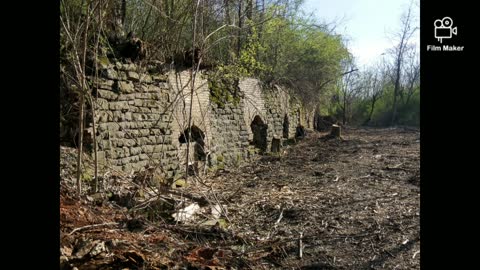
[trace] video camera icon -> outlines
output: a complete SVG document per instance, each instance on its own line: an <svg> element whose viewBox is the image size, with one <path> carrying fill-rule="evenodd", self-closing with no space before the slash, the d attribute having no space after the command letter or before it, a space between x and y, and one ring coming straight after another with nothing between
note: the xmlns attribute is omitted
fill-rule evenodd
<svg viewBox="0 0 480 270"><path fill-rule="evenodd" d="M452 28L453 21L452 19L448 17L444 17L441 21L440 19L435 20L434 24L435 28L435 38L437 38L440 43L442 43L442 39L448 39L452 37L452 33L457 36L457 27Z"/></svg>

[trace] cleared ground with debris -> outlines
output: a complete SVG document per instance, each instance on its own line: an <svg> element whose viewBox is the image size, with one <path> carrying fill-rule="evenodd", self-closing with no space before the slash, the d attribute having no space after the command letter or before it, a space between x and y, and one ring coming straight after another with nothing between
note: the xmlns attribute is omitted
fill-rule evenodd
<svg viewBox="0 0 480 270"><path fill-rule="evenodd" d="M62 148L61 223L61 260L63 269L181 269L420 269L420 171L420 132L409 129L348 129L342 131L342 139L328 139L327 133L309 132L307 137L296 144L283 148L281 155L268 155L235 170L223 171L194 180L190 178L187 187L158 190L135 184L135 175L125 175L118 172L109 172L104 178L106 193L113 195L108 199L99 199L92 195L77 199L73 194L73 170L69 164L74 164L74 150ZM183 216L174 215L185 209Z"/></svg>

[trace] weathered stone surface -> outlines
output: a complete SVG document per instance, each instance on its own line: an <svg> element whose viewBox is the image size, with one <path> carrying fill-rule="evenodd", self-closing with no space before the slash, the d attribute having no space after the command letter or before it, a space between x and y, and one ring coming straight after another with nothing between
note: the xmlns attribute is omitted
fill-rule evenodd
<svg viewBox="0 0 480 270"><path fill-rule="evenodd" d="M136 163L135 163L134 167L135 165L135 170L137 171L141 169L146 167L148 164L149 162L150 161L146 160L141 161L143 160L139 161Z"/></svg>
<svg viewBox="0 0 480 270"><path fill-rule="evenodd" d="M159 84L158 82L158 86L163 89L169 89L169 87L168 83L164 82L160 82Z"/></svg>
<svg viewBox="0 0 480 270"><path fill-rule="evenodd" d="M150 75L142 74L138 77L140 77L139 80L140 78L140 82L145 83L152 83L153 81L151 76Z"/></svg>
<svg viewBox="0 0 480 270"><path fill-rule="evenodd" d="M129 129L136 123L128 122L114 122L118 127L119 125L119 130L124 130Z"/></svg>
<svg viewBox="0 0 480 270"><path fill-rule="evenodd" d="M152 159L156 160L157 161L161 160L164 156L165 156L163 152L157 153L159 152L155 153L152 155Z"/></svg>
<svg viewBox="0 0 480 270"><path fill-rule="evenodd" d="M135 94L126 94L124 95L119 95L117 100L122 101L130 101L135 100Z"/></svg>
<svg viewBox="0 0 480 270"><path fill-rule="evenodd" d="M168 76L164 75L152 75L152 79L155 81L160 82L166 82L168 80Z"/></svg>
<svg viewBox="0 0 480 270"><path fill-rule="evenodd" d="M147 90L147 92L160 92L161 90L162 89L158 86L154 85L148 85Z"/></svg>
<svg viewBox="0 0 480 270"><path fill-rule="evenodd" d="M118 80L121 81L126 81L128 80L127 75L125 71L119 71L117 72L118 76Z"/></svg>
<svg viewBox="0 0 480 270"><path fill-rule="evenodd" d="M138 113L133 113L132 116L133 121L140 121L144 120L143 115L144 114Z"/></svg>
<svg viewBox="0 0 480 270"><path fill-rule="evenodd" d="M112 146L117 147L115 148L122 147L124 146L124 141L120 139L121 140L113 139L110 141L112 142Z"/></svg>
<svg viewBox="0 0 480 270"><path fill-rule="evenodd" d="M115 93L111 91L107 90L103 90L99 89L98 91L97 89L98 96L107 100L116 100L118 98L118 94Z"/></svg>
<svg viewBox="0 0 480 270"><path fill-rule="evenodd" d="M165 147L162 145L155 145L153 149L153 151L159 153L165 151Z"/></svg>
<svg viewBox="0 0 480 270"><path fill-rule="evenodd" d="M124 120L127 121L132 121L132 113L130 112L126 112L124 115Z"/></svg>
<svg viewBox="0 0 480 270"><path fill-rule="evenodd" d="M122 170L126 172L128 172L132 171L132 164L128 163L125 163L127 164L123 163L126 164L122 167Z"/></svg>
<svg viewBox="0 0 480 270"><path fill-rule="evenodd" d="M106 160L105 153L104 151L97 151L97 159L99 164L106 164Z"/></svg>
<svg viewBox="0 0 480 270"><path fill-rule="evenodd" d="M125 156L125 154L122 148L114 148L112 152L111 150L111 154L112 158L117 159L124 158Z"/></svg>
<svg viewBox="0 0 480 270"><path fill-rule="evenodd" d="M169 93L162 93L160 99L163 101L167 102L171 102Z"/></svg>
<svg viewBox="0 0 480 270"><path fill-rule="evenodd" d="M170 158L172 157L176 157L177 156L177 152L175 151L168 151L164 153L166 154L165 155Z"/></svg>
<svg viewBox="0 0 480 270"><path fill-rule="evenodd" d="M138 131L141 137L142 136L149 136L150 134L150 130L148 129L142 129L138 130Z"/></svg>
<svg viewBox="0 0 480 270"><path fill-rule="evenodd" d="M136 139L125 139L124 141L124 145L128 147L137 146L138 144ZM128 137L127 135L126 137Z"/></svg>
<svg viewBox="0 0 480 270"><path fill-rule="evenodd" d="M108 122L108 114L104 111L97 111L96 114L96 122L99 123L104 122Z"/></svg>
<svg viewBox="0 0 480 270"><path fill-rule="evenodd" d="M162 115L162 121L166 123L168 123L172 121L172 117L168 115Z"/></svg>
<svg viewBox="0 0 480 270"><path fill-rule="evenodd" d="M127 147L123 147L124 155L128 157L129 155L130 157L130 149Z"/></svg>
<svg viewBox="0 0 480 270"><path fill-rule="evenodd" d="M127 63L129 64L123 64L117 65L117 68L120 70L129 71L133 71L137 70L137 66L136 65L132 63Z"/></svg>
<svg viewBox="0 0 480 270"><path fill-rule="evenodd" d="M100 110L107 110L109 109L109 105L107 100L106 99L98 98L96 101L96 107L97 111Z"/></svg>
<svg viewBox="0 0 480 270"><path fill-rule="evenodd" d="M189 106L189 87L178 83L188 84L190 77L187 71L169 77L165 75L150 75L136 65L116 63L115 68L110 68L101 74L102 78L99 82L96 119L98 124L100 156L115 166L121 166L125 170L138 170L150 162L157 162L161 161L171 176L183 173L184 167L179 164L184 160L186 146L179 144L180 131L184 130ZM283 121L286 114L289 120L288 135L293 136L300 117L298 106L280 93L272 91L262 91L257 80L247 79L248 83L240 82L240 89L245 96L236 104L226 102L220 106L211 102L209 91L205 78L199 75L192 110L192 123L201 129L207 137L205 148L208 152L207 158L209 166L235 166L248 156L255 154L257 150L250 151L249 139L253 138L251 124L255 115L259 115L267 127L265 139L268 146L267 152L271 150L275 134L284 135ZM173 98L179 99L178 93L182 97L172 105ZM192 144L192 152L196 150Z"/></svg>
<svg viewBox="0 0 480 270"><path fill-rule="evenodd" d="M114 132L113 134L114 136L112 137L117 138L121 138L121 139L125 138L125 132L121 131L116 131L118 132Z"/></svg>
<svg viewBox="0 0 480 270"><path fill-rule="evenodd" d="M99 88L100 89L112 90L113 84L114 86L114 82L113 80L109 80L99 79L94 85L94 86Z"/></svg>
<svg viewBox="0 0 480 270"><path fill-rule="evenodd" d="M149 135L157 136L162 135L166 134L165 133L165 131L160 129L154 128L153 128L149 130Z"/></svg>
<svg viewBox="0 0 480 270"><path fill-rule="evenodd" d="M143 154L144 153L149 154L153 153L153 146L149 145L144 145L142 146L141 146Z"/></svg>
<svg viewBox="0 0 480 270"><path fill-rule="evenodd" d="M129 81L118 81L118 90L122 93L133 93L135 89L133 83Z"/></svg>
<svg viewBox="0 0 480 270"><path fill-rule="evenodd" d="M165 142L165 141L164 137L160 136L157 136L156 139L156 144L164 144Z"/></svg>
<svg viewBox="0 0 480 270"><path fill-rule="evenodd" d="M99 141L98 144L99 149L104 150L110 150L111 148L111 142L108 140L101 140L103 141Z"/></svg>
<svg viewBox="0 0 480 270"><path fill-rule="evenodd" d="M164 139L164 143L167 144L171 144L172 142L172 138L171 137L167 137Z"/></svg>
<svg viewBox="0 0 480 270"><path fill-rule="evenodd" d="M118 73L113 69L105 69L101 71L101 75L111 80L117 80L118 78Z"/></svg>
<svg viewBox="0 0 480 270"><path fill-rule="evenodd" d="M98 130L101 131L118 131L120 127L119 126L118 124L109 122L110 123L100 123L98 127Z"/></svg>
<svg viewBox="0 0 480 270"><path fill-rule="evenodd" d="M128 102L124 101L114 101L109 103L109 109L112 110L117 110L128 109L129 107ZM115 113L114 116L115 118Z"/></svg>
<svg viewBox="0 0 480 270"><path fill-rule="evenodd" d="M133 71L128 71L127 74L127 78L132 81L137 82L140 80L140 77L138 73Z"/></svg>
<svg viewBox="0 0 480 270"><path fill-rule="evenodd" d="M133 155L140 155L142 152L142 148L140 147L131 147L130 150L130 154Z"/></svg>

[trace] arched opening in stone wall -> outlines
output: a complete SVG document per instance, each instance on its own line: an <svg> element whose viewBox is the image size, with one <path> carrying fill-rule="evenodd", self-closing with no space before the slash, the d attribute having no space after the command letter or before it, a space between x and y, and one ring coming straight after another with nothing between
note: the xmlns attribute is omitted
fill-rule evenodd
<svg viewBox="0 0 480 270"><path fill-rule="evenodd" d="M288 116L289 115L285 114L283 124L283 138L288 139L289 135L289 121Z"/></svg>
<svg viewBox="0 0 480 270"><path fill-rule="evenodd" d="M192 125L190 129L188 128L183 131L179 137L179 142L182 144L186 144L189 140L192 145L193 143L194 153L194 161L203 161L206 159L205 146L204 138L205 140L205 133L199 128L195 125Z"/></svg>
<svg viewBox="0 0 480 270"><path fill-rule="evenodd" d="M255 147L259 148L262 152L267 150L267 133L268 125L264 123L260 116L256 115L253 120L250 126L253 134L253 138L252 143Z"/></svg>

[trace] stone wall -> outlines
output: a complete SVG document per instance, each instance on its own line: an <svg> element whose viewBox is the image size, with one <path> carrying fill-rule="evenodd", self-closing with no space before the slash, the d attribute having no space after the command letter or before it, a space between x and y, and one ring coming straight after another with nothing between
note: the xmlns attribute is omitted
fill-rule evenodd
<svg viewBox="0 0 480 270"><path fill-rule="evenodd" d="M132 64L123 64L118 63L102 66L101 77L98 81L91 80L97 96L95 121L96 121L99 160L117 169L129 172L139 170L148 165L157 165L167 178L176 178L184 173L186 165L187 141L190 141L189 161L201 169L218 169L239 164L259 152L270 152L273 139L284 141L295 137L295 129L299 124L304 113L299 102L280 87L265 88L258 79L246 78L240 80L239 87L242 94L240 100L220 105L211 101L206 75L200 74L195 77L195 88L191 99L191 76L189 71L177 72L171 71L165 74L160 74ZM263 148L258 145L258 140L263 142Z"/></svg>
<svg viewBox="0 0 480 270"><path fill-rule="evenodd" d="M137 66L118 63L114 65L108 65L101 70L102 77L96 82L92 80L97 97L95 118L97 130L98 152L99 161L112 166L112 168L129 172L139 170L147 165L160 164L166 176L173 177L179 169L178 149L173 142L175 139L172 132L174 129L172 107L172 93L167 76L158 74L150 74Z"/></svg>
<svg viewBox="0 0 480 270"><path fill-rule="evenodd" d="M244 107L242 102L240 102L235 106L233 103L225 104L221 106L215 103L211 103L212 117L212 128L211 139L213 147L211 147L211 154L209 160L209 166L216 168L222 168L225 166L234 166L249 158L249 154L248 149L249 145L248 132L249 127L245 123L243 118L244 112Z"/></svg>
<svg viewBox="0 0 480 270"><path fill-rule="evenodd" d="M212 143L210 134L212 133L210 119L212 119L211 115L210 100L210 95L207 81L203 74L197 75L195 79L195 88L193 92L193 99L191 93L191 75L189 71L178 72L178 73L172 71L168 75L168 80L171 92L175 97L171 104L173 115L172 132L173 144L178 150L177 157L180 162L181 168L185 168L186 162L187 145L190 146L189 153L189 161L195 161L195 154L199 147L193 139L188 144L186 140L180 141L181 135L188 135L190 108L192 104L190 127L195 126L205 135L201 147L204 152L208 153Z"/></svg>
<svg viewBox="0 0 480 270"><path fill-rule="evenodd" d="M249 128L254 120L255 116L259 116L267 126L267 143L270 143L274 137L280 139L288 140L295 137L296 128L300 123L302 108L299 101L289 95L287 91L277 86L273 88L262 87L261 81L255 79L249 78L240 81L240 89L245 95L244 101L245 111L244 117L245 123ZM253 140L253 131L248 128L249 140ZM267 146L267 152L271 148ZM286 129L284 133L284 126Z"/></svg>

